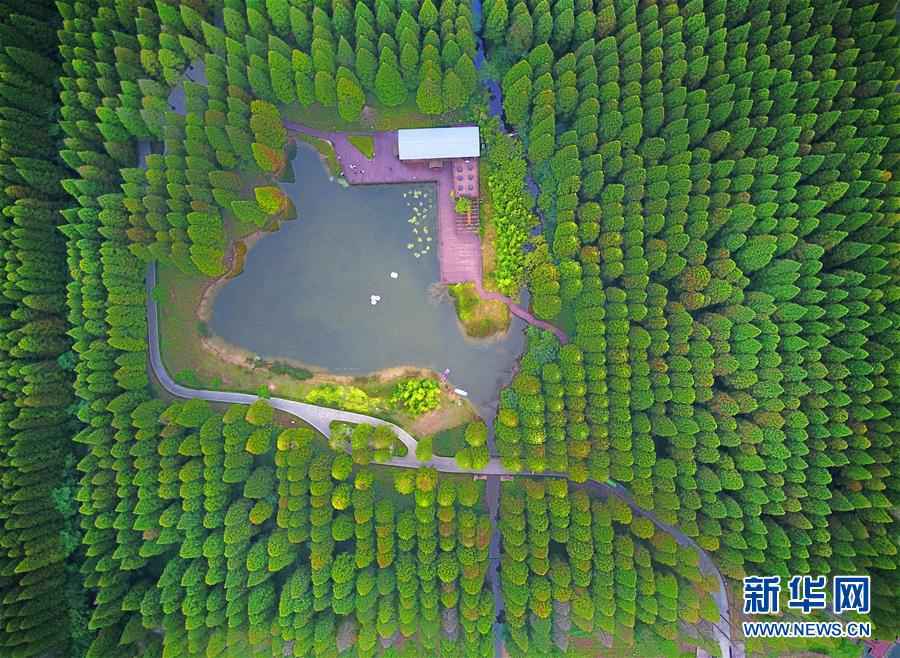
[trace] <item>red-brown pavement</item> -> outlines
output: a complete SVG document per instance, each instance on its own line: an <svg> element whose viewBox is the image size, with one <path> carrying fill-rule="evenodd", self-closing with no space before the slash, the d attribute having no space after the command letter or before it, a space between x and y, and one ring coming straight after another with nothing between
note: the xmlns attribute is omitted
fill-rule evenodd
<svg viewBox="0 0 900 658"><path fill-rule="evenodd" d="M477 233L456 230L455 212L450 193L453 187L451 167L446 165L439 169L431 169L426 161L401 161L397 156L397 131L365 133L374 137L374 157L370 160L348 141L346 133L315 130L286 120L283 125L291 132L306 134L329 141L333 146L346 180L351 184L373 184L431 182L437 185L438 258L442 283L473 282L481 298L505 303L513 314L531 324L554 333L564 344L568 338L562 330L548 322L535 318L530 312L499 293L485 291L482 284L481 244Z"/></svg>

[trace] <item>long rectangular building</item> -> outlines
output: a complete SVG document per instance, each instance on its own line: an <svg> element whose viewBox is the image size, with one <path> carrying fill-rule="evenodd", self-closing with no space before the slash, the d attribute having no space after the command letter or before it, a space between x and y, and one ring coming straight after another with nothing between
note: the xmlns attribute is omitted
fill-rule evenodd
<svg viewBox="0 0 900 658"><path fill-rule="evenodd" d="M480 141L479 130L477 126L416 129L404 129L398 130L398 156L400 160L437 160L461 158L476 158L480 156Z"/></svg>

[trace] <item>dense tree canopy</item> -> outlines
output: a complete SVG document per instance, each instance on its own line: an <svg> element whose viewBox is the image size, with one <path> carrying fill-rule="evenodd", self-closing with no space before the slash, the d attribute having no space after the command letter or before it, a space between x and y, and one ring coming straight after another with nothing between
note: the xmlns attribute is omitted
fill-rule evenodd
<svg viewBox="0 0 900 658"><path fill-rule="evenodd" d="M280 184L294 145L284 117L333 115L346 124L407 115L429 125L479 121L483 139L482 178L493 289L515 298L526 283L533 315L565 328L569 341L530 327L525 353L500 399L491 433L481 420L467 425L456 463L472 472L485 466L494 448L508 470L568 475L502 483L497 524L506 649L514 656L598 654L606 646L643 655L677 655L690 643L710 649L716 581L695 551L658 527L675 526L711 555L730 582L749 574L870 574L876 635L894 638L897 628L898 381L897 122L895 3L755 0L663 3L486 0L481 24L489 59L479 71L471 3L456 1L297 2L290 0L0 2L0 471L1 655L145 658L167 656L493 655L495 603L488 581L492 524L480 479L384 465L406 450L388 425L337 424L326 439L305 428L284 426L267 401L215 410L201 400L163 402L147 376L146 263L157 262L198 278L219 278L235 260L230 237L245 230L274 230L295 212ZM382 412L407 419L439 408L441 386L432 378L404 380ZM498 78L503 117L488 117L479 76ZM589 481L624 484L634 505ZM415 456L431 461L432 444L423 438Z"/></svg>
<svg viewBox="0 0 900 658"><path fill-rule="evenodd" d="M564 4L498 2L485 3L489 59L503 62L504 117L521 135L540 190L538 205L545 229L524 262L535 316L565 321L572 330L567 346L533 330L517 378L501 393L496 425L498 451L509 469L566 471L575 481L611 479L627 484L637 504L681 529L714 555L726 575L866 572L890 591L897 591L896 459L897 377L893 377L897 324L893 215L896 211L896 25L892 4L703 2L646 6L622 2L602 2L593 12ZM896 627L896 595L878 599L872 617L885 628Z"/></svg>

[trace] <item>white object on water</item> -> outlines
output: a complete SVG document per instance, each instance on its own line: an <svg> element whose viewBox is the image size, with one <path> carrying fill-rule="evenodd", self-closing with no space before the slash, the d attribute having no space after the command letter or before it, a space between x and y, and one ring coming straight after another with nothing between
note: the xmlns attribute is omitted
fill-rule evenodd
<svg viewBox="0 0 900 658"><path fill-rule="evenodd" d="M393 271L389 274L392 279L396 279L400 276L399 275L397 272Z"/></svg>
<svg viewBox="0 0 900 658"><path fill-rule="evenodd" d="M380 300L381 302L381 295L371 294L370 297L370 301L371 305L376 305Z"/></svg>
<svg viewBox="0 0 900 658"><path fill-rule="evenodd" d="M454 392L459 395L464 397L468 397L468 393L464 390L459 388L454 388Z"/></svg>

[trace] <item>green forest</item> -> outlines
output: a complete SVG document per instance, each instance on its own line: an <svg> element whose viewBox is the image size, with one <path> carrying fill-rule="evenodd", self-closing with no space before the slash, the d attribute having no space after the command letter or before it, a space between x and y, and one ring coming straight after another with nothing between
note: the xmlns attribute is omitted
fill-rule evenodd
<svg viewBox="0 0 900 658"><path fill-rule="evenodd" d="M900 181L900 41L893 0L325 0L0 0L0 626L0 656L82 658L495 656L546 657L720 655L717 568L732 596L731 640L740 640L739 582L745 575L870 574L874 636L892 640L900 631ZM149 374L146 272L154 262L202 279L229 273L235 236L300 218L280 186L295 145L290 123L346 131L471 123L482 129L482 194L490 199L496 287L508 297L527 291L532 313L566 332L568 341L532 326L512 383L500 390L497 417L466 426L452 474L431 468L432 438L421 437L415 469L384 465L407 451L394 434L365 424L336 426L330 438L291 421L262 397L249 406L173 399ZM438 384L427 378L398 384L391 401L416 416L439 405ZM488 482L471 474L491 463L490 445L508 476Z"/></svg>

